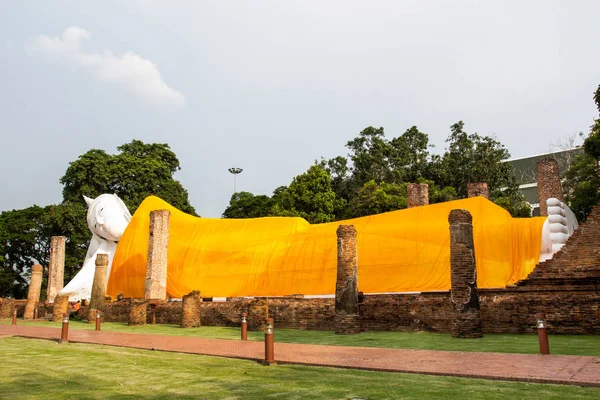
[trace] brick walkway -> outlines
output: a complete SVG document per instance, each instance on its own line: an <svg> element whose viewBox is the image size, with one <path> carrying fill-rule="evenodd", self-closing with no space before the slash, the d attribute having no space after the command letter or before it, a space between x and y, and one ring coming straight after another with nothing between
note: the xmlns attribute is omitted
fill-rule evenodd
<svg viewBox="0 0 600 400"><path fill-rule="evenodd" d="M486 353L395 349L275 343L275 358L280 363L310 365L397 372L416 373L531 382L566 384L600 387L600 357L583 356L533 355L494 353ZM192 337L88 331L70 329L69 334L69 342L96 344L237 358L255 360L262 360L264 356L264 343L260 342L196 338ZM0 325L0 336L15 336L56 340L60 335L60 329L48 327Z"/></svg>

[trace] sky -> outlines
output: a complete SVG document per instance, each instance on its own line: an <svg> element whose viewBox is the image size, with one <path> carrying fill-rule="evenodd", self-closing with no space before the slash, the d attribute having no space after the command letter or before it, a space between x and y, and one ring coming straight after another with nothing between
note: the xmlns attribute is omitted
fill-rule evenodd
<svg viewBox="0 0 600 400"><path fill-rule="evenodd" d="M306 171L315 160L348 154L345 144L367 126L383 127L389 140L414 125L429 135L434 151L442 154L451 124L463 119L466 131L494 136L507 147L513 158L548 152L559 142L580 132L587 133L598 114L591 96L600 83L600 54L598 50L600 2L596 0L561 1L387 0L287 0L209 1L107 0L92 2L52 0L3 0L0 12L0 133L3 152L0 158L0 211L59 203L62 199L61 179L70 162L94 147L115 154L119 145L135 140L169 144L180 160L182 169L174 175L188 191L191 204L202 217L221 217L234 189L229 167L244 168L237 180L237 190L270 195L276 187L289 184L293 177Z"/></svg>

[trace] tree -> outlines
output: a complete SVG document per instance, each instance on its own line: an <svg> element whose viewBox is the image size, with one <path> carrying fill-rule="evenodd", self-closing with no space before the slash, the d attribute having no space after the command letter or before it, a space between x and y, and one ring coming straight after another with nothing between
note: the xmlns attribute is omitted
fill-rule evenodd
<svg viewBox="0 0 600 400"><path fill-rule="evenodd" d="M337 197L331 186L331 180L329 175L325 169L318 165L312 165L306 173L296 176L288 187L277 195L277 199L271 211L271 215L284 216L298 216L304 218L311 223L320 223L333 221L345 207L345 201Z"/></svg>
<svg viewBox="0 0 600 400"><path fill-rule="evenodd" d="M34 206L20 210L6 211L0 214L0 295L12 294L16 297L22 297L27 283L26 279L32 264L39 263L47 267L49 260L49 249L50 237L59 235L66 236L65 272L65 281L68 282L78 271L83 263L91 235L87 226L86 217L87 208L82 196L95 197L103 193L115 193L121 197L133 214L146 196L154 194L185 212L194 214L194 208L189 204L187 192L178 181L173 178L173 174L180 169L179 161L167 144L146 144L138 140L118 147L119 154L109 155L104 150L93 149L80 156L77 160L71 162L60 182L64 184L63 193L63 200L62 204L43 207Z"/></svg>
<svg viewBox="0 0 600 400"><path fill-rule="evenodd" d="M2 297L9 295L18 298L26 295L27 281L31 266L36 263L48 266L51 226L49 207L43 208L35 205L26 209L7 211L0 214L0 253L2 257L2 283L0 290Z"/></svg>
<svg viewBox="0 0 600 400"><path fill-rule="evenodd" d="M392 147L385 137L383 127L375 128L370 126L361 131L358 137L348 142L346 146L350 151L349 157L352 162L352 168L351 168L353 192L357 192L366 183L370 181L395 183L393 179L389 158L392 152Z"/></svg>
<svg viewBox="0 0 600 400"><path fill-rule="evenodd" d="M273 205L273 202L271 198L265 195L258 195L256 196L249 192L237 192L232 195L229 205L223 213L222 218L255 218L269 216Z"/></svg>
<svg viewBox="0 0 600 400"><path fill-rule="evenodd" d="M182 187L181 183L173 178L173 174L181 168L175 153L170 150L169 144L146 144L138 140L133 141L118 147L119 153L115 155L109 155L102 150L94 149L87 152L70 164L65 174L60 181L64 185L63 194L63 202L77 202L83 204L83 195L93 198L103 193L116 193L125 203L132 213L146 197L152 194L160 197L175 207L187 213L195 214L195 210L189 203L187 191Z"/></svg>
<svg viewBox="0 0 600 400"><path fill-rule="evenodd" d="M594 120L589 136L585 139L584 144L584 149L587 154L597 160L600 160L600 118ZM594 94L594 100L600 113L600 84Z"/></svg>
<svg viewBox="0 0 600 400"><path fill-rule="evenodd" d="M444 186L450 186L455 188L459 198L464 198L468 196L467 187L468 183L475 182L486 182L490 191L490 199L509 211L514 216L530 216L524 196L518 190L518 183L510 165L505 162L511 155L503 144L492 137L465 133L464 128L464 123L460 121L451 126L451 133L447 139L448 147L442 158L438 162L436 167L440 173L436 182Z"/></svg>
<svg viewBox="0 0 600 400"><path fill-rule="evenodd" d="M365 184L353 198L348 205L346 217L352 218L365 216L403 209L407 207L406 190L407 184L391 184L385 183L377 184L373 179Z"/></svg>
<svg viewBox="0 0 600 400"><path fill-rule="evenodd" d="M392 149L390 157L390 165L395 182L400 182L413 183L428 176L428 167L430 162L429 143L428 135L419 131L417 127L413 126L405 131L402 135L391 140L390 145Z"/></svg>
<svg viewBox="0 0 600 400"><path fill-rule="evenodd" d="M566 202L577 217L579 221L585 221L594 206L600 202L600 170L597 159L590 155L586 153L577 157L572 166L565 175L565 182L571 190L567 193Z"/></svg>

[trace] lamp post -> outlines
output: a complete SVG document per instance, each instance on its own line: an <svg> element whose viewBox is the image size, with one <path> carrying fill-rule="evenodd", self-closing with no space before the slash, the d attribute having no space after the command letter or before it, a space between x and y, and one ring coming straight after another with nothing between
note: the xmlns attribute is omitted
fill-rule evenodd
<svg viewBox="0 0 600 400"><path fill-rule="evenodd" d="M237 192L236 187L236 179L237 175L241 173L244 170L241 168L232 167L227 170L234 176L234 194Z"/></svg>

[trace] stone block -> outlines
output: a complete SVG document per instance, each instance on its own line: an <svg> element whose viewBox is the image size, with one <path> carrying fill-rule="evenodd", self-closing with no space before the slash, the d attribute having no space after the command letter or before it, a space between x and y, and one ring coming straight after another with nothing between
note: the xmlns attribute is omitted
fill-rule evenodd
<svg viewBox="0 0 600 400"><path fill-rule="evenodd" d="M170 214L169 210L157 210L150 213L150 227L147 262L145 288L145 299L158 301L167 299L166 287L167 283L168 247L169 236Z"/></svg>
<svg viewBox="0 0 600 400"><path fill-rule="evenodd" d="M477 286L476 266L473 239L472 216L467 210L452 210L449 215L450 231L450 253L451 275L451 302L453 319L450 330L453 337L468 338L477 338L483 335Z"/></svg>
<svg viewBox="0 0 600 400"><path fill-rule="evenodd" d="M199 291L193 291L183 297L182 302L182 314L181 327L184 328L201 327L201 307L202 299Z"/></svg>
<svg viewBox="0 0 600 400"><path fill-rule="evenodd" d="M48 302L53 303L60 290L64 287L65 250L66 236L51 236L50 253L50 257L48 269L47 300Z"/></svg>
<svg viewBox="0 0 600 400"><path fill-rule="evenodd" d="M24 319L34 319L34 311L38 304L40 300L41 287L42 283L43 268L40 264L36 264L32 266L30 283L28 291L27 302L25 306L24 315Z"/></svg>
<svg viewBox="0 0 600 400"><path fill-rule="evenodd" d="M410 208L420 206L428 205L429 201L428 184L410 183L407 187L407 207Z"/></svg>
<svg viewBox="0 0 600 400"><path fill-rule="evenodd" d="M131 325L146 325L147 321L147 307L148 303L142 299L133 299L131 303L130 308L128 324Z"/></svg>

